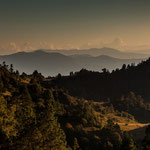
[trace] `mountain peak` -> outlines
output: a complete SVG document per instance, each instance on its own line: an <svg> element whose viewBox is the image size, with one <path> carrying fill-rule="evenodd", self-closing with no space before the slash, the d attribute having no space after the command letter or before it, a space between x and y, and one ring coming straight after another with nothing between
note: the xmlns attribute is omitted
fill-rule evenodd
<svg viewBox="0 0 150 150"><path fill-rule="evenodd" d="M38 54L48 53L44 50L42 49L38 49L40 50L36 50L29 53L40 53Z"/></svg>

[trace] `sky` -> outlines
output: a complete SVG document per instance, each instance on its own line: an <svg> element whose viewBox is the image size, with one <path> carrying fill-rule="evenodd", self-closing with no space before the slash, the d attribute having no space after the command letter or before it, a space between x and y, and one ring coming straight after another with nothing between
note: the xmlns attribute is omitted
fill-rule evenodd
<svg viewBox="0 0 150 150"><path fill-rule="evenodd" d="M105 47L110 47L120 49L126 51L131 50L150 49L150 35L150 0L0 0L0 54L7 54L20 51L28 51L38 49L85 49L94 47L98 48Z"/></svg>

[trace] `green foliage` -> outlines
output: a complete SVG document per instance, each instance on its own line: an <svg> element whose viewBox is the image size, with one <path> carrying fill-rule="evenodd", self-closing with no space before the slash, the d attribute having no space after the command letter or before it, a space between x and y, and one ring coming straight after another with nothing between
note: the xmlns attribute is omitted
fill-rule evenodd
<svg viewBox="0 0 150 150"><path fill-rule="evenodd" d="M0 99L0 126L1 132L5 133L6 138L9 139L12 137L15 137L16 136L18 132L17 130L18 122L15 117L16 109L16 105L12 105L10 106L8 105L6 99L5 101L4 97L1 96Z"/></svg>
<svg viewBox="0 0 150 150"><path fill-rule="evenodd" d="M123 143L121 149L124 150L137 150L135 143L132 137L131 138L131 134L130 136L126 131L124 134Z"/></svg>
<svg viewBox="0 0 150 150"><path fill-rule="evenodd" d="M38 71L34 71L32 75L26 75L24 72L20 77L19 72L14 72L13 66L8 67L5 62L0 67L0 138L0 149L5 150L65 150L69 149L80 150L78 149L87 150L125 150L127 149L132 150L136 149L135 143L132 137L124 133L120 128L118 124L114 123L112 118L110 118L105 126L101 123L106 119L105 116L109 114L120 114L120 116L133 119L129 113L133 113L137 110L148 110L149 106L145 104L141 97L137 96L132 92L128 95L123 97L120 99L116 98L113 103L111 99L103 104L96 103L83 99L75 98L69 94L85 97L94 99L103 97L107 98L102 94L106 92L103 88L97 89L93 83L89 84L91 77L95 81L100 81L101 85L103 85L103 81L99 77L99 73L94 73L94 77L88 70L83 69L78 73L72 74L68 77L64 77L59 74L53 81L52 77L48 82ZM110 74L107 70L103 70L103 72L100 76L104 79L109 79ZM69 88L68 93L60 88L62 85L62 80L64 80L63 84ZM75 86L69 86L72 81L75 82ZM127 67L123 66L122 71L125 71ZM76 87L81 92L76 93ZM146 136L145 141L149 140ZM71 82L67 83L69 78ZM96 90L98 94L94 94ZM88 88L89 92L86 92ZM78 85L80 81L80 86Z"/></svg>
<svg viewBox="0 0 150 150"><path fill-rule="evenodd" d="M79 150L80 147L79 146L77 138L74 138L74 141L73 150Z"/></svg>
<svg viewBox="0 0 150 150"><path fill-rule="evenodd" d="M113 101L113 105L115 106L115 110L116 109L123 112L122 115L127 115L126 111L127 112L131 114L132 115L128 115L128 118L133 119L133 115L135 118L135 119L141 122L146 122L150 121L149 114L150 116L150 112L149 105L150 104L144 103L144 101L140 95L136 96L134 92L130 92L127 96L121 96L121 98L119 99L117 99Z"/></svg>
<svg viewBox="0 0 150 150"><path fill-rule="evenodd" d="M53 94L51 90L47 90L43 89L37 80L39 80L42 78L40 74L36 74L35 71L33 75L36 79L34 83L33 82L28 84L20 82L19 78L21 78L19 75L13 72L13 67L11 64L10 71L7 66L4 62L0 69L0 83L1 88L0 105L0 135L2 139L0 141L0 149L7 150L9 149L14 150L61 150L66 150L70 148L67 148L66 136L59 123L56 116L56 106Z"/></svg>
<svg viewBox="0 0 150 150"><path fill-rule="evenodd" d="M39 114L37 114L37 118L36 123L34 122L35 123L31 125L31 128L28 128L22 136L18 139L17 143L13 146L15 148L13 149L24 150L28 149L43 150L58 150L62 149L63 150L67 150L66 145L65 135L63 131L60 126L55 117L55 112L50 100L46 102L46 106L43 108L46 109Z"/></svg>

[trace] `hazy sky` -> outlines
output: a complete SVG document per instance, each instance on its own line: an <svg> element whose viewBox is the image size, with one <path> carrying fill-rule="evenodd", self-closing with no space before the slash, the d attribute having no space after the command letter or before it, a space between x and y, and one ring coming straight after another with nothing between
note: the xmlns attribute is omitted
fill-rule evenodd
<svg viewBox="0 0 150 150"><path fill-rule="evenodd" d="M83 49L81 48L100 47L107 46L111 47L129 49L131 48L136 49L144 49L149 48L150 38L150 0L0 0L0 53L8 53L16 51L33 49L40 48L64 48L62 49L78 48Z"/></svg>

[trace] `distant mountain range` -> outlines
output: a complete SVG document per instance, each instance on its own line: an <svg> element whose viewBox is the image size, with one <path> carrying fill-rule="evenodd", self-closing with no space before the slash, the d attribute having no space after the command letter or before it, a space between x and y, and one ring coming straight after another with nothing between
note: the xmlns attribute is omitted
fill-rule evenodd
<svg viewBox="0 0 150 150"><path fill-rule="evenodd" d="M142 54L149 54L150 56L150 49L145 49L143 50L136 50L135 53Z"/></svg>
<svg viewBox="0 0 150 150"><path fill-rule="evenodd" d="M37 51L31 52L22 52L16 53L9 55L0 56L0 62L1 64L4 60L8 64L13 64L15 68L16 69L17 69L22 73L23 71L30 74L31 73L36 69L44 75L47 76L54 76L60 73L64 75L68 75L71 71L75 72L80 70L83 68L94 71L101 71L102 68L106 68L110 70L117 69L115 68L119 68L124 64L129 64L134 63L136 64L143 60L142 58L140 59L119 59L104 55L98 56L93 56L85 54L78 54L67 56L56 52L50 53L44 51L38 50ZM123 54L122 52L119 53Z"/></svg>
<svg viewBox="0 0 150 150"><path fill-rule="evenodd" d="M85 54L93 56L96 56L105 55L121 59L133 59L146 58L150 56L148 52L148 54L143 53L145 54L143 54L139 52L135 53L127 52L123 52L112 48L108 48L104 47L105 48L94 48L82 50L45 50L48 52L60 53L66 55L77 55L75 54L81 55Z"/></svg>

